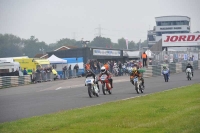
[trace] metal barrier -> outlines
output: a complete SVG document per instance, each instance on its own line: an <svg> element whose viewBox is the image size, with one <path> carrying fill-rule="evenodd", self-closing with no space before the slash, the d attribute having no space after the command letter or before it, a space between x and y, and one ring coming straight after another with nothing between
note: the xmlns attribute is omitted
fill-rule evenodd
<svg viewBox="0 0 200 133"><path fill-rule="evenodd" d="M151 51L151 57L148 58L151 58L151 64L154 65L159 65L165 63L167 64L172 63L185 63L189 61L198 61L200 58L200 51Z"/></svg>
<svg viewBox="0 0 200 133"><path fill-rule="evenodd" d="M146 69L145 74L144 72L144 77L149 77L162 75L162 68L163 64L159 64L161 65L154 65L150 66L147 68ZM183 63L174 63L166 64L170 71L170 73L176 73L185 72L186 66L187 66L187 62ZM193 67L194 70L200 69L200 60L198 61L196 61L190 62Z"/></svg>
<svg viewBox="0 0 200 133"><path fill-rule="evenodd" d="M61 75L60 75L62 79L66 79L73 78L81 77L82 75L78 72L80 72L79 69L77 73L76 70L66 70L68 71L63 71Z"/></svg>

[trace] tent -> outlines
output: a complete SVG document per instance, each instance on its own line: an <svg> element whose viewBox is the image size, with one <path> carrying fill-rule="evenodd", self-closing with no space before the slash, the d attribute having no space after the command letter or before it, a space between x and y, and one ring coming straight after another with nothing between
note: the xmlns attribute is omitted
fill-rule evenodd
<svg viewBox="0 0 200 133"><path fill-rule="evenodd" d="M67 63L67 60L62 59L57 57L58 56L53 55L48 58L48 59L51 64L62 64Z"/></svg>

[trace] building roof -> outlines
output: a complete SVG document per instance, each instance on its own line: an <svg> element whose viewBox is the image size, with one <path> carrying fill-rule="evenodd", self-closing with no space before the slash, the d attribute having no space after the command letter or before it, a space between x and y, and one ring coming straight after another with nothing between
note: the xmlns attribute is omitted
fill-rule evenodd
<svg viewBox="0 0 200 133"><path fill-rule="evenodd" d="M162 39L161 39L149 49L152 51L162 51Z"/></svg>
<svg viewBox="0 0 200 133"><path fill-rule="evenodd" d="M58 51L62 50L71 49L78 48L75 46L62 46L58 48L53 51ZM48 54L38 54L33 58L48 58Z"/></svg>
<svg viewBox="0 0 200 133"><path fill-rule="evenodd" d="M186 16L174 15L170 16L164 16L154 17L156 18L169 17L186 17L190 19L190 17Z"/></svg>

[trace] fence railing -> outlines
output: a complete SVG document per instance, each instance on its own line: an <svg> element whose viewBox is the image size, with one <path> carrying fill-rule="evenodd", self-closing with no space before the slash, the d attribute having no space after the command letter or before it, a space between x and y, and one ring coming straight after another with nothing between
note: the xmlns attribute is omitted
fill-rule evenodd
<svg viewBox="0 0 200 133"><path fill-rule="evenodd" d="M150 65L159 65L165 63L167 64L172 63L179 63L177 62L185 63L189 61L196 61L200 60L200 51L151 51L151 55L149 60L148 61Z"/></svg>
<svg viewBox="0 0 200 133"><path fill-rule="evenodd" d="M164 64L160 64L161 65L152 65L148 66L148 67L143 75L145 77L159 76L162 75L162 68ZM170 73L176 73L185 72L187 64L189 63L187 62L179 62L177 63L173 63L165 64L170 70ZM200 69L200 60L198 61L190 61L191 65L192 65L194 70Z"/></svg>

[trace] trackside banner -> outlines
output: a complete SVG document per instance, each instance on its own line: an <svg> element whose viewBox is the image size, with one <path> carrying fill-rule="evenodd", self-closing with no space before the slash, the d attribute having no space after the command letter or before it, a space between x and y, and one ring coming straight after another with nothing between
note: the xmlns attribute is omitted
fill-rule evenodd
<svg viewBox="0 0 200 133"><path fill-rule="evenodd" d="M200 46L200 33L188 33L184 34L162 34L162 46L165 47L177 47L181 46L179 47L195 46Z"/></svg>

